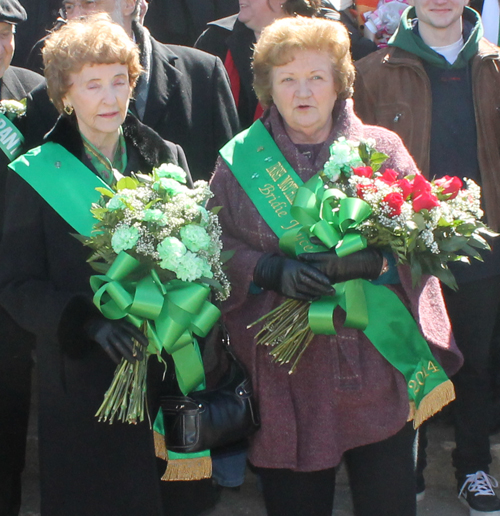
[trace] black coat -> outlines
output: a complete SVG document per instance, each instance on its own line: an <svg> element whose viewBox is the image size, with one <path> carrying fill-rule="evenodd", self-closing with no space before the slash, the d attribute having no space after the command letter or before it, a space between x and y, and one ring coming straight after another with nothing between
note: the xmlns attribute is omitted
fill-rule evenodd
<svg viewBox="0 0 500 516"><path fill-rule="evenodd" d="M134 29L137 41L142 51L144 38L150 38L152 46L152 72L143 122L153 129L165 139L180 145L185 152L193 179L209 179L213 170L219 149L238 132L239 127L237 114L225 70L220 60L215 57L191 48L161 44L155 40L139 25L135 25ZM41 144L41 138L53 125L58 114L48 98L45 87L34 89L29 99L28 114L31 130L28 135L29 145L34 146Z"/></svg>
<svg viewBox="0 0 500 516"><path fill-rule="evenodd" d="M4 309L0 308L0 442L4 443L0 447L0 514L16 514L21 500L19 485L21 473L24 467L26 439L30 400L32 359L31 352L34 345L34 336L21 328ZM11 66L6 71L1 81L0 92L1 99L22 100L32 88L43 81L42 77L29 71ZM7 157L0 150L0 234L4 215L5 177L8 161Z"/></svg>
<svg viewBox="0 0 500 516"><path fill-rule="evenodd" d="M90 251L71 235L74 231L31 187L14 173L9 176L4 237L0 246L0 301L21 326L36 335L39 390L39 441L41 484L41 511L43 516L158 516L163 514L152 432L147 422L135 426L116 422L112 425L99 423L94 416L113 377L115 365L98 345L84 337L82 325L86 316L95 313L89 281L92 271L86 261ZM152 166L168 161L186 166L182 148L165 141L130 115L123 124L128 156L127 172L140 170L148 173ZM84 156L83 144L75 123L62 117L47 138L62 145L80 159Z"/></svg>
<svg viewBox="0 0 500 516"><path fill-rule="evenodd" d="M238 0L165 0L151 2L145 20L145 25L156 39L164 43L192 46L200 34L205 30L207 23L236 13L239 9Z"/></svg>

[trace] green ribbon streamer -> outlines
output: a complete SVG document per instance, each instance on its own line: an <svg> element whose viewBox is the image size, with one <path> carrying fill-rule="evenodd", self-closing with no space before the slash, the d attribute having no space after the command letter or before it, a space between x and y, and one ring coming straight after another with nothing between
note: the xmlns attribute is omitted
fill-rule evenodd
<svg viewBox="0 0 500 516"><path fill-rule="evenodd" d="M90 284L94 294L94 304L109 319L127 319L138 327L147 322L147 335L150 343L148 350L157 353L164 350L171 355L174 361L179 386L183 394L188 394L204 382L203 364L198 352L194 334L202 337L206 336L220 316L220 310L207 300L211 290L205 285L174 280L162 284L155 272L145 271L146 275L137 280L143 268L137 260L122 250L112 264L106 275L95 275L91 277Z"/></svg>
<svg viewBox="0 0 500 516"><path fill-rule="evenodd" d="M4 114L0 114L0 148L10 161L18 157L22 150L22 145L24 142L24 137L22 134L12 121Z"/></svg>
<svg viewBox="0 0 500 516"><path fill-rule="evenodd" d="M345 256L365 248L367 240L357 231L357 226L369 217L372 211L370 205L361 199L349 198L340 190L332 188L326 189L320 176L316 175L299 188L291 209L292 214L300 225L282 235L280 239L280 247L286 254L295 257L303 251L297 242L313 236L319 239L325 247L315 246L313 252L335 248L338 256ZM368 312L364 292L359 280L352 280L340 285L335 285L336 296L326 296L317 301L312 302L309 311L309 325L314 334L336 335L333 323L333 313L343 298L346 312L344 326L361 330L365 329L368 323Z"/></svg>
<svg viewBox="0 0 500 516"><path fill-rule="evenodd" d="M357 230L357 226L369 217L371 212L370 206L361 199L347 198L343 192L333 188L327 189L318 173L304 184L288 163L274 141L261 122L257 121L248 129L229 142L220 152L222 157L263 218L280 240L279 244L282 251L293 257L303 252L318 252L334 248L339 256L346 256L366 247L366 240ZM363 331L376 348L406 378L409 398L414 401L417 409L422 399L436 387L449 379L434 358L414 319L398 297L386 287L372 284L364 280L352 280L335 286L336 292L335 296L326 296L312 303L309 312L309 324L316 334L335 335L333 312L339 305L346 313L345 326ZM318 237L322 245L311 244L310 236ZM285 188L293 184L291 191Z"/></svg>

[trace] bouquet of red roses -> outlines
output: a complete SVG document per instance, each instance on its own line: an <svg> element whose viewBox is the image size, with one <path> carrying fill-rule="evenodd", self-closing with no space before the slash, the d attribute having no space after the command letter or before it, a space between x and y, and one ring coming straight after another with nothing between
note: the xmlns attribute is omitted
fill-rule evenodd
<svg viewBox="0 0 500 516"><path fill-rule="evenodd" d="M382 174L379 169L389 156L377 151L372 141L356 142L341 138L330 146L331 155L323 170L299 188L291 209L301 208L299 199L308 198L308 221L301 230L316 244L320 240L317 250L335 249L339 257L371 245L394 254L398 264L409 264L413 281L416 285L424 274L434 275L453 289L458 288L455 279L448 267L448 262L459 261L469 262L470 258L482 260L479 250L488 250L489 246L484 236L497 236L481 222L480 188L473 180L447 176L429 181L420 174L403 177L396 170L386 169ZM290 299L251 325L265 322L256 337L258 343L272 347L270 353L279 364L292 362L291 373L295 370L299 359L314 336L308 315L310 303ZM297 252L283 245L285 241L292 241L284 235L280 240L280 247L286 252L293 255ZM300 189L308 189L307 195L302 195Z"/></svg>
<svg viewBox="0 0 500 516"><path fill-rule="evenodd" d="M429 181L419 174L401 178L397 171L387 168L383 174L378 171L388 156L378 152L369 143L340 140L332 145L332 157L326 164L321 176L328 187L334 186L342 191L349 197L354 197L364 200L371 207L371 215L356 228L367 238L368 245L391 250L396 256L399 263L410 265L414 283L418 282L422 274L434 275L451 288L457 289L456 282L448 267L448 262L459 261L469 262L470 258L482 260L479 250L488 250L489 246L483 236L496 236L480 221L483 215L480 198L480 188L474 181L447 176ZM340 166L334 156L339 146L347 146L354 151Z"/></svg>

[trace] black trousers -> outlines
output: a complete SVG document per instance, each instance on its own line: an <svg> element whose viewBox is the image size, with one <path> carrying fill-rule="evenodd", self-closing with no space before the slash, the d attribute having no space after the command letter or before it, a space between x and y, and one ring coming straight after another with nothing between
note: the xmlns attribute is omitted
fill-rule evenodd
<svg viewBox="0 0 500 516"><path fill-rule="evenodd" d="M347 469L354 506L355 516L416 516L416 501L413 444L415 435L412 424L408 423L395 435L383 441L349 450L343 455ZM256 468L262 480L264 498L268 516L331 516L333 509L336 473L335 468L311 472L297 472L287 469Z"/></svg>
<svg viewBox="0 0 500 516"><path fill-rule="evenodd" d="M492 427L493 399L493 390L500 351L500 275L482 280L462 284L456 293L444 287L444 295L456 342L464 357L464 365L452 379L456 390L456 399L453 405L454 415L456 448L453 452L452 456L458 482L463 482L465 475L481 470L488 472L491 461L489 434Z"/></svg>
<svg viewBox="0 0 500 516"><path fill-rule="evenodd" d="M25 462L25 453L30 401L32 360L30 350L19 345L19 349L15 349L16 342L8 342L9 347L7 350L4 340L0 344L0 516L18 516L21 504L21 476Z"/></svg>

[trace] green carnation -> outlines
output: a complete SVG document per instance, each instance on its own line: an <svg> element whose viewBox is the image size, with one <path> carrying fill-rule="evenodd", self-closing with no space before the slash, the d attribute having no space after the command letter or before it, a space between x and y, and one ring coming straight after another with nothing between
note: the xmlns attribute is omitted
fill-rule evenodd
<svg viewBox="0 0 500 516"><path fill-rule="evenodd" d="M190 282L200 278L203 276L211 278L213 275L209 266L206 260L189 251L188 251L179 262L174 272L180 280Z"/></svg>
<svg viewBox="0 0 500 516"><path fill-rule="evenodd" d="M156 223L161 226L165 226L168 221L166 214L162 211L158 209L146 209L143 216L143 220L147 222L152 222Z"/></svg>
<svg viewBox="0 0 500 516"><path fill-rule="evenodd" d="M159 167L154 169L159 178L171 178L177 181L182 183L186 183L186 172L180 167L171 163L163 164Z"/></svg>
<svg viewBox="0 0 500 516"><path fill-rule="evenodd" d="M171 270L175 272L179 263L183 258L187 250L184 244L180 240L175 237L167 237L158 245L157 249L160 259L161 259L160 266L165 269Z"/></svg>
<svg viewBox="0 0 500 516"><path fill-rule="evenodd" d="M162 190L166 191L169 195L174 196L187 191L187 187L181 184L177 181L171 178L162 178L164 177L158 179L153 185L153 189L156 191Z"/></svg>
<svg viewBox="0 0 500 516"><path fill-rule="evenodd" d="M109 200L106 206L108 210L113 211L114 211L127 208L124 202L124 198L122 195L116 194Z"/></svg>
<svg viewBox="0 0 500 516"><path fill-rule="evenodd" d="M194 224L190 224L185 226L180 229L180 236L182 241L185 245L190 251L195 252L202 250L208 250L211 242L211 239L206 230L202 227Z"/></svg>
<svg viewBox="0 0 500 516"><path fill-rule="evenodd" d="M139 238L140 234L138 228L134 227L126 226L120 226L114 233L112 237L111 244L113 249L117 254L124 250L132 249L136 244Z"/></svg>

